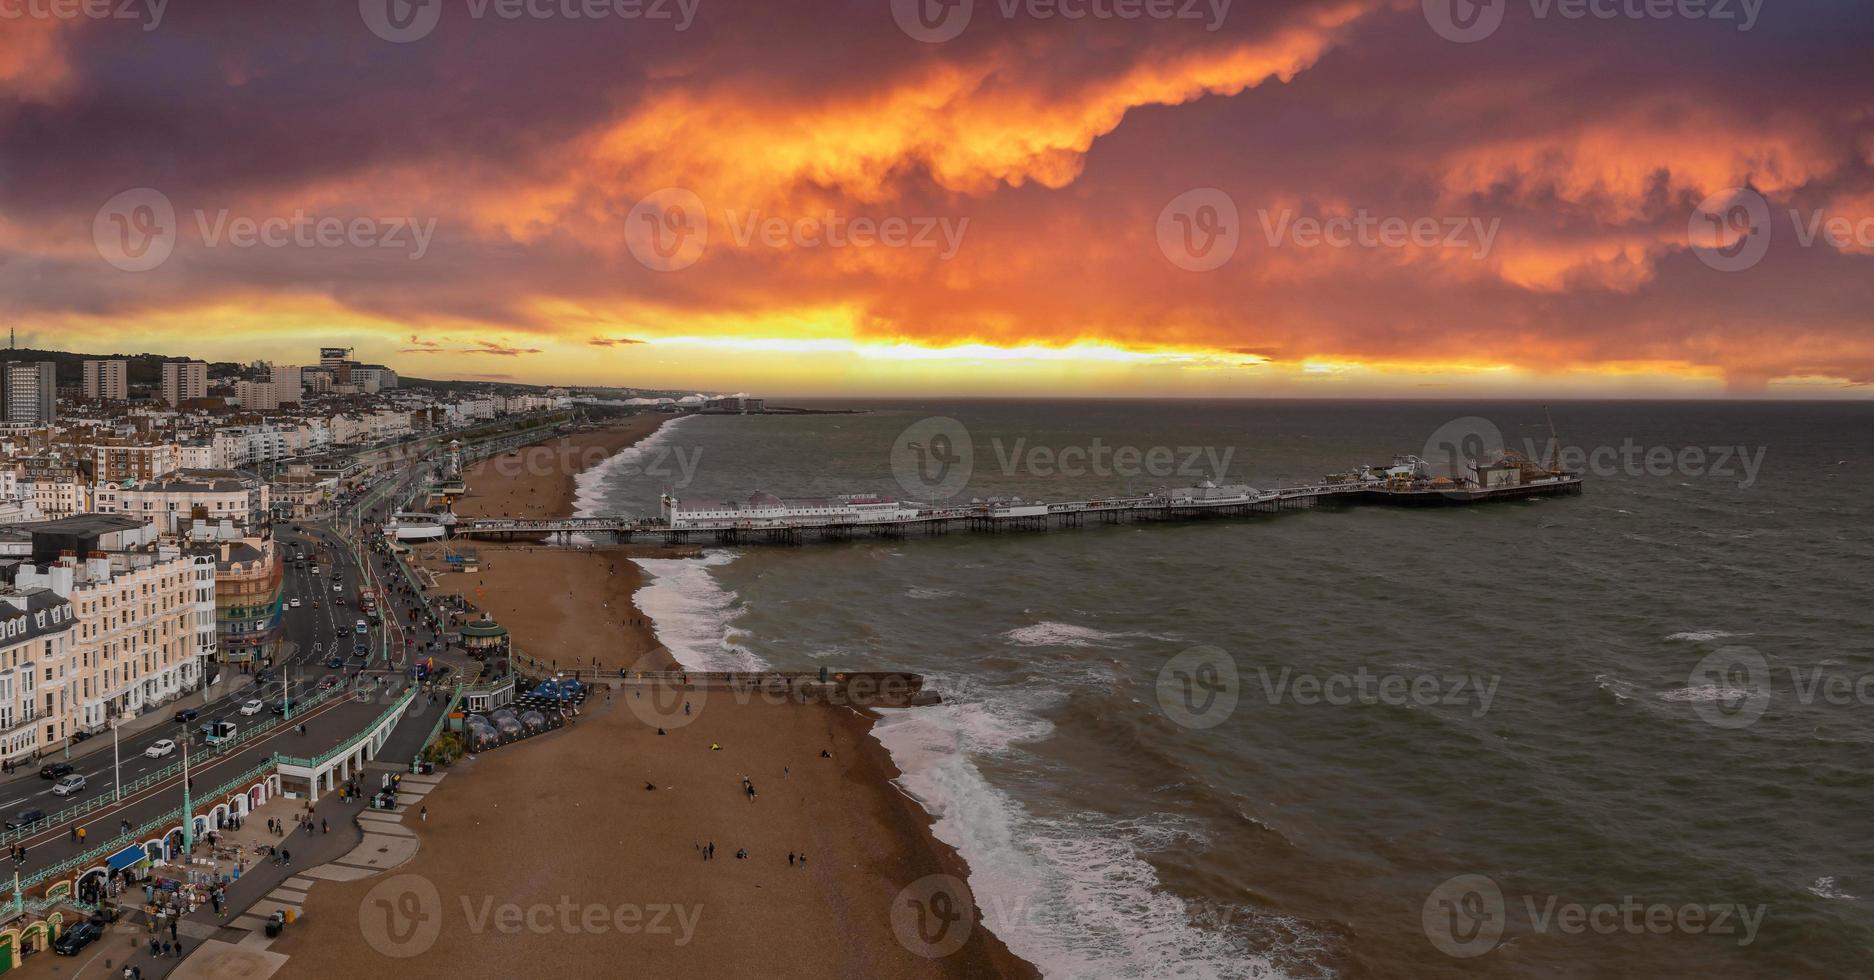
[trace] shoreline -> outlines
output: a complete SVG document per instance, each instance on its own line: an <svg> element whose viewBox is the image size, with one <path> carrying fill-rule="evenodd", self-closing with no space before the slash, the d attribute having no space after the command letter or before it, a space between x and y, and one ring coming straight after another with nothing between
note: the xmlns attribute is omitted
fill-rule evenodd
<svg viewBox="0 0 1874 980"><path fill-rule="evenodd" d="M873 730L881 717L869 709L712 696L695 715L648 725L640 712L642 690L619 684L594 700L576 726L456 764L462 774L488 768L491 779L449 780L429 801L434 814L422 831L427 845L405 870L449 880L500 811L481 801L497 784L503 800L538 793L572 816L554 830L577 842L592 832L582 812L668 808L663 819L637 825L628 863L632 883L695 900L699 909L729 908L730 922L706 921L697 931L707 942L674 953L647 942L630 944L633 952L696 975L717 975L722 954L742 963L797 942L803 933L827 932L845 939L766 967L774 976L1039 977L1038 969L1017 957L981 922L982 911L956 950L933 958L899 910L908 895L932 878L967 882L970 868L958 852L933 834L936 818L900 785L903 774ZM473 574L444 572L439 545L421 545L413 552L436 577L438 594L461 594L509 629L517 651L558 669L682 669L634 599L649 578L632 557L696 557L702 550L616 546L572 548L516 543L473 545L483 567ZM456 507L463 516L559 517L576 513L581 476L658 433L668 417L638 417L479 461L463 475L468 488ZM753 888L803 891L801 907L784 913L723 887L723 879L744 877L742 861L702 862L645 875L676 851L693 859L683 842L700 833L721 846L720 861L746 845L762 879ZM550 775L574 766L599 766L613 778L587 793L567 793ZM810 840L815 861L809 877L778 863L780 852ZM762 806L745 808L731 776L748 773L762 788ZM535 854L521 876L531 883L554 858ZM686 797L706 777L720 798L694 802ZM442 893L476 894L475 879L450 880ZM330 958L305 949L293 960L339 968ZM443 812L478 812L469 829ZM643 792L644 778L679 795ZM618 630L592 629L596 610ZM665 768L676 750L689 758L682 766ZM631 698L623 712L610 702Z"/></svg>

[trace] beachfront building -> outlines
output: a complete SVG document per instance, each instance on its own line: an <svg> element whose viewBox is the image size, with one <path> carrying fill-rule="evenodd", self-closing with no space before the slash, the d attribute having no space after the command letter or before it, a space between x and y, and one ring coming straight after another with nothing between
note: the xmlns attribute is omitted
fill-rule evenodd
<svg viewBox="0 0 1874 980"><path fill-rule="evenodd" d="M17 590L0 590L0 758L12 764L31 759L43 746L57 740L57 731L67 694L64 673L69 663L76 623L71 602L47 589ZM42 670L49 679L41 685Z"/></svg>
<svg viewBox="0 0 1874 980"><path fill-rule="evenodd" d="M284 627L283 602L285 563L279 560L272 540L253 536L242 541L222 542L204 554L210 554L215 564L215 638L217 659L245 671L266 668L278 652Z"/></svg>
<svg viewBox="0 0 1874 980"><path fill-rule="evenodd" d="M13 589L21 594L45 589L70 602L78 624L64 662L40 664L41 752L62 747L77 731L100 732L115 718L131 718L201 686L206 655L198 620L202 590L214 588L216 568L213 558L187 554L177 548L159 544L155 526L128 516L92 514L23 526L30 535L30 556L10 568Z"/></svg>

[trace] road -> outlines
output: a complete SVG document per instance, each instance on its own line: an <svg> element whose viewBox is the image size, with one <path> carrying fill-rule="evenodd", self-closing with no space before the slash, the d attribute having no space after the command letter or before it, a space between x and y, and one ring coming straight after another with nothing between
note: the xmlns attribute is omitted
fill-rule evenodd
<svg viewBox="0 0 1874 980"><path fill-rule="evenodd" d="M355 496L329 521L275 528L282 559L288 560L283 599L286 604L282 652L256 683L203 706L194 720L181 724L167 721L121 739L115 754L97 750L71 763L87 780L87 788L64 798L52 793L53 781L25 769L0 781L0 818L18 823L21 811L41 810L53 819L2 834L7 843L26 845L29 860L18 869L25 875L117 837L123 820L135 826L182 807L181 773L125 793L123 800L71 819L59 819L61 812L78 804L117 796L120 783L126 787L181 760L181 749L157 758L145 754L158 741L188 742L189 777L195 790L205 793L277 753L311 757L354 737L386 709L409 684L402 657L403 639L425 644L435 637L427 625L396 623L387 630L371 624L363 637L356 632L362 589L369 587L383 595L378 552L381 538L362 541L363 561L345 545L346 535L381 520L421 472L415 468L380 481ZM229 748L206 745L201 726L213 721L230 721L243 732L280 717L273 706L284 708L286 720L273 730ZM296 705L326 683L348 683L361 688L302 711ZM406 718L423 716L420 726L426 732L437 709L419 696ZM343 669L328 669L321 660L334 649L347 656ZM291 560L295 550L315 555L322 546L327 560L302 564ZM371 652L367 663L351 656L355 641L365 639ZM244 705L257 698L264 702L258 713L244 715ZM387 658L385 636L395 637L398 656ZM74 835L83 827L88 838L81 848Z"/></svg>

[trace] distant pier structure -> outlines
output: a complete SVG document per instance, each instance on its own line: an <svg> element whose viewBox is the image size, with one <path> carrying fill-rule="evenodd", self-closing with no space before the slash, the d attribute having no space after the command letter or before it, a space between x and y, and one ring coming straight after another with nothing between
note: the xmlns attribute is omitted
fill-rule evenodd
<svg viewBox="0 0 1874 980"><path fill-rule="evenodd" d="M459 518L447 527L453 537L532 539L611 535L620 540L656 543L787 544L868 537L891 538L964 532L989 533L1059 529L1104 524L1234 518L1314 507L1322 503L1452 506L1525 498L1581 494L1581 476L1547 465L1536 465L1513 452L1492 463L1471 465L1464 478L1432 477L1424 461L1415 456L1397 456L1388 467L1367 467L1329 476L1319 483L1265 490L1243 485L1202 484L1141 495L1049 502L1002 498L939 506L866 494L786 499L762 491L735 501L688 501L666 494L656 518L598 517L545 520L502 518Z"/></svg>

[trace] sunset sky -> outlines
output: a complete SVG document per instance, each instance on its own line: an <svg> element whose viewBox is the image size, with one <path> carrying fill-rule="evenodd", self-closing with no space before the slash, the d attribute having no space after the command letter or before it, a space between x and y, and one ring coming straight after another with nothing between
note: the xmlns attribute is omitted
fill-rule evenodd
<svg viewBox="0 0 1874 980"><path fill-rule="evenodd" d="M1024 0L735 2L731 0L344 0L340 2L112 2L112 18L32 16L22 0L0 19L0 315L27 346L302 363L332 344L409 375L799 394L1869 397L1874 367L1874 6L1863 1L1665 4L1598 0L1585 17L1566 0L1259 0Z"/></svg>

